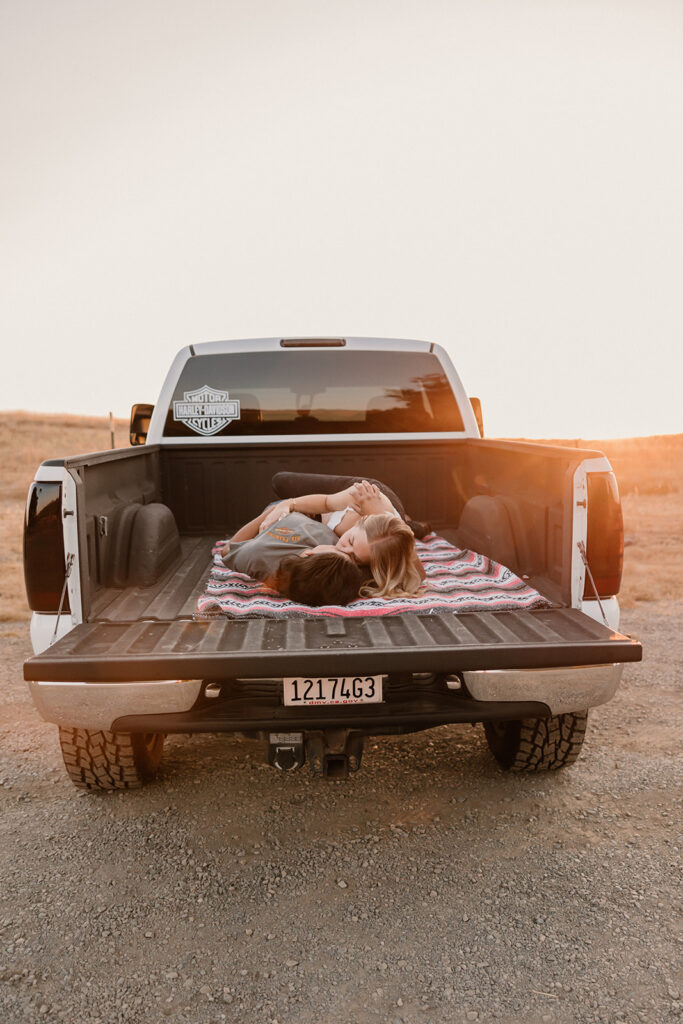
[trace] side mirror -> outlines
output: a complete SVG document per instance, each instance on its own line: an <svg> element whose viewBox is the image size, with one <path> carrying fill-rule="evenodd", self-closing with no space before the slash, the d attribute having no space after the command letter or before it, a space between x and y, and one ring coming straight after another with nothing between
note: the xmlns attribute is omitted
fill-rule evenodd
<svg viewBox="0 0 683 1024"><path fill-rule="evenodd" d="M150 421L155 406L148 404L136 404L132 406L130 421L130 445L141 445L145 443L149 429Z"/></svg>
<svg viewBox="0 0 683 1024"><path fill-rule="evenodd" d="M469 401L470 401L479 430L482 437L484 436L483 418L482 411L481 400L476 397L470 397Z"/></svg>

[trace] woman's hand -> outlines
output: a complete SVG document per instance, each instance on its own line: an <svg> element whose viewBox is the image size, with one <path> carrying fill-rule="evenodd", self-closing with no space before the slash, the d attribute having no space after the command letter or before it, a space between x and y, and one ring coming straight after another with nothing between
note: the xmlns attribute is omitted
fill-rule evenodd
<svg viewBox="0 0 683 1024"><path fill-rule="evenodd" d="M383 513L393 511L392 503L375 484L371 484L366 481L352 485L349 489L352 499L351 504L363 515Z"/></svg>
<svg viewBox="0 0 683 1024"><path fill-rule="evenodd" d="M286 515L290 514L292 499L286 499L274 505L268 512L263 519L259 527L259 534L269 528Z"/></svg>

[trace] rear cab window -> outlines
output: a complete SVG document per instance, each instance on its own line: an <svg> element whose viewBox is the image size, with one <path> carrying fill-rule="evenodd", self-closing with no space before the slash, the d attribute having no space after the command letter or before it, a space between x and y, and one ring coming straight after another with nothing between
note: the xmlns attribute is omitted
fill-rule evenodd
<svg viewBox="0 0 683 1024"><path fill-rule="evenodd" d="M465 430L461 413L439 359L430 352L332 349L278 350L192 355L183 366L169 407L164 428L164 437L231 436L261 436L295 434L337 434L417 432L457 432Z"/></svg>

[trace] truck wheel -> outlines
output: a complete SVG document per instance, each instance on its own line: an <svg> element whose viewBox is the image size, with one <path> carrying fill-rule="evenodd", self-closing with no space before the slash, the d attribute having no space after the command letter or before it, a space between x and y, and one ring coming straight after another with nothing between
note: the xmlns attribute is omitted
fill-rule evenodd
<svg viewBox="0 0 683 1024"><path fill-rule="evenodd" d="M70 779L77 787L90 790L115 790L136 788L155 776L161 760L165 736L161 733L132 734L59 727L59 739L64 763Z"/></svg>
<svg viewBox="0 0 683 1024"><path fill-rule="evenodd" d="M547 718L510 721L485 722L484 727L488 745L497 760L504 769L519 772L553 770L573 764L579 756L586 731L588 711L580 711Z"/></svg>

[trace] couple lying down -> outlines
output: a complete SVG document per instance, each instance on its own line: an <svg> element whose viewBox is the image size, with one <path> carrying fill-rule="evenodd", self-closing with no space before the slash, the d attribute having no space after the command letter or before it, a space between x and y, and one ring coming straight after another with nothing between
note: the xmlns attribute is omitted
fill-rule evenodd
<svg viewBox="0 0 683 1024"><path fill-rule="evenodd" d="M298 603L314 606L331 604L345 605L359 597L410 597L416 594L424 578L424 571L415 551L414 538L427 532L425 526L407 519L401 501L390 488L378 481L313 474L277 473L272 481L277 494L294 494L270 505L258 516L238 530L221 551L224 564L230 569L250 575Z"/></svg>

